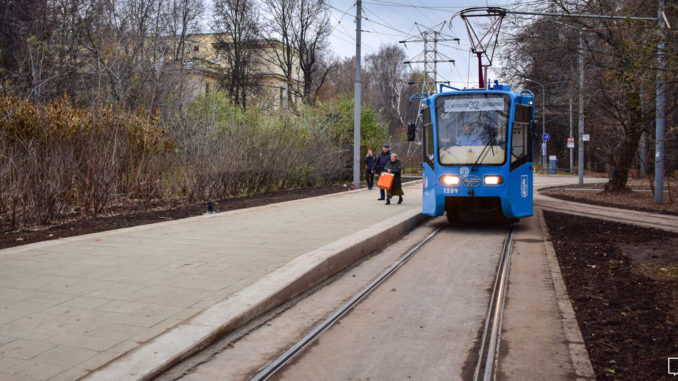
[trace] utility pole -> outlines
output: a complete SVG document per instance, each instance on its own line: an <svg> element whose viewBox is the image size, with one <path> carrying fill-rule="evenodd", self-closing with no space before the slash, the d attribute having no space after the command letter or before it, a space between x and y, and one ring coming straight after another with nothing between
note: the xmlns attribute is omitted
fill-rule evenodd
<svg viewBox="0 0 678 381"><path fill-rule="evenodd" d="M530 79L526 79L526 81L534 83L542 87L542 138L545 134L545 88L543 84L539 82ZM546 146L547 142L542 140L542 171L544 174L548 171L546 169L547 163L547 153Z"/></svg>
<svg viewBox="0 0 678 381"><path fill-rule="evenodd" d="M578 59L579 77L579 89L578 87L579 103L578 128L578 164L579 186L583 186L584 168L584 143L583 139L584 129L584 46L582 32L580 29L579 34L579 55Z"/></svg>
<svg viewBox="0 0 678 381"><path fill-rule="evenodd" d="M416 56L423 56L424 59L404 61L403 64L424 63L424 78L421 92L424 92L428 94L435 93L438 83L443 83L438 81L437 76L437 64L441 62L447 62L452 63L456 62L448 57L442 57L446 59L438 59L442 55L438 51L438 42L459 41L459 38L448 38L441 35L441 31L447 22L443 22L438 30L430 29L423 30L417 26L420 32L421 38L416 38L399 41L399 43L416 42L424 42L424 51ZM429 77L433 81L429 85Z"/></svg>
<svg viewBox="0 0 678 381"><path fill-rule="evenodd" d="M570 96L569 101L569 137L573 137L573 120L572 99ZM569 166L570 170L569 171L571 175L573 172L573 147L569 147Z"/></svg>
<svg viewBox="0 0 678 381"><path fill-rule="evenodd" d="M659 34L660 39L658 45L658 67L656 85L656 138L655 161L655 175L654 198L656 203L663 203L664 154L664 140L665 118L665 107L664 68L664 57L665 39L664 30L665 26L664 19L664 10L665 4L664 0L658 0L658 12Z"/></svg>
<svg viewBox="0 0 678 381"><path fill-rule="evenodd" d="M360 166L361 162L360 157L361 133L361 78L361 4L362 0L357 0L356 9L356 64L354 104L354 127L353 178L353 182L356 190L360 188Z"/></svg>
<svg viewBox="0 0 678 381"><path fill-rule="evenodd" d="M647 141L645 127L644 127L640 137L639 146L639 173L641 178L647 178ZM640 87L641 113L644 122L647 112L647 103L645 99L644 82L641 82Z"/></svg>

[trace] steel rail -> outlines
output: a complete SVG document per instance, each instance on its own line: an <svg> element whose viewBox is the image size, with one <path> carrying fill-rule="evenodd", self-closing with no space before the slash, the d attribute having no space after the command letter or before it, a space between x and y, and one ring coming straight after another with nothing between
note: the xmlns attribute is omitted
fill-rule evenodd
<svg viewBox="0 0 678 381"><path fill-rule="evenodd" d="M478 358L478 362L475 370L473 380L476 381L480 380L487 381L491 380L495 370L500 339L500 332L502 323L505 297L507 288L513 239L513 224L510 224L507 230L506 236L500 259L486 319Z"/></svg>
<svg viewBox="0 0 678 381"><path fill-rule="evenodd" d="M312 343L321 335L330 328L340 319L356 305L388 278L446 226L445 224L437 229L405 254L395 263L382 273L373 281L326 319L318 325L298 342L251 379L253 381L260 381L267 380L274 375Z"/></svg>

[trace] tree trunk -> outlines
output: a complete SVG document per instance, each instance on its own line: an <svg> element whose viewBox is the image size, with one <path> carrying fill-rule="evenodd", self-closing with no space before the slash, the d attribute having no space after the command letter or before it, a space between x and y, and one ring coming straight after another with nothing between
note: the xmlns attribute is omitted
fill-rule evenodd
<svg viewBox="0 0 678 381"><path fill-rule="evenodd" d="M628 91L626 96L629 107L629 125L625 131L625 135L615 167L613 169L608 182L605 186L605 191L612 193L630 191L626 186L629 172L643 129L642 113L640 103L640 93Z"/></svg>

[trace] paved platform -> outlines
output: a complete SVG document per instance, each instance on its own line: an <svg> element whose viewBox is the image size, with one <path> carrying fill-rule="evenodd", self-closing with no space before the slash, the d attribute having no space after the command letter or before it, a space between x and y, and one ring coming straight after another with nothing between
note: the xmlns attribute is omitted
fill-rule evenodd
<svg viewBox="0 0 678 381"><path fill-rule="evenodd" d="M279 292L278 297L299 291L300 284L275 283L308 271L316 281L345 264L333 254L346 252L353 259L389 237L384 233L394 228L409 229L420 220L421 184L405 185L405 202L401 205L384 206L382 201L377 201L378 191L361 190L149 225L32 244L0 251L0 380L73 380L84 376L114 360L119 360L107 367L113 372L100 372L92 376L102 379L143 378L149 368L134 369L134 374L116 373L115 364L121 363L131 369L137 365L119 357L140 352L147 345L157 356L175 356L175 353L156 353L153 344L167 350L197 343L177 343L177 335L170 335L188 321L199 322L189 327L188 336L197 341L227 328L222 320L226 318L247 319L237 308L248 307L265 308L281 300L260 301L261 293Z"/></svg>

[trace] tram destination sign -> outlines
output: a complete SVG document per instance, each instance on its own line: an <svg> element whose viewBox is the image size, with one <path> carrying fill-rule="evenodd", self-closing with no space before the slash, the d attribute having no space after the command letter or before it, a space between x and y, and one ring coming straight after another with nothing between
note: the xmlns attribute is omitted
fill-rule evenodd
<svg viewBox="0 0 678 381"><path fill-rule="evenodd" d="M503 97L501 98L458 98L446 99L444 103L444 112L461 112L484 111L503 111L505 107L505 102Z"/></svg>

